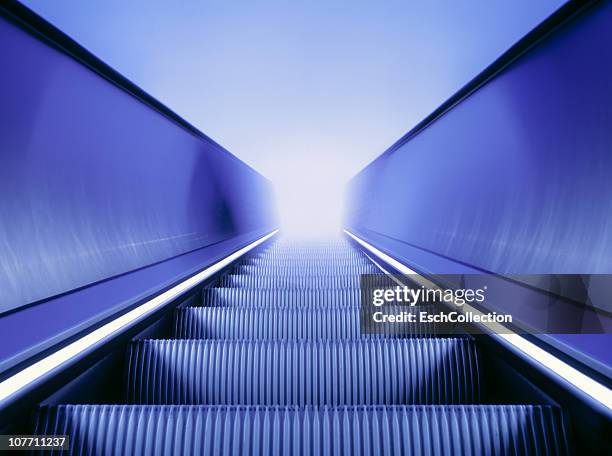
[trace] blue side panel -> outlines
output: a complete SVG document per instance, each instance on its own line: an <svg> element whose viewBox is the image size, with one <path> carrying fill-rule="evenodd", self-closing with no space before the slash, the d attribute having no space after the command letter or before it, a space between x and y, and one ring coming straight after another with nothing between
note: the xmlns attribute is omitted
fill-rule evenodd
<svg viewBox="0 0 612 456"><path fill-rule="evenodd" d="M355 177L349 184L346 226L382 250L428 273L468 273L482 270L505 274L554 273L612 273L612 86L612 2L600 2L561 24L489 78L480 80L442 110L438 116L408 134ZM554 336L559 347L572 347L599 362L612 365L611 355L600 348L610 345L610 334L586 337L565 335Z"/></svg>
<svg viewBox="0 0 612 456"><path fill-rule="evenodd" d="M548 38L397 149L380 157L351 181L347 225L357 230L371 230L478 268L504 273L612 273L612 91L610 76L612 69L612 3L606 2Z"/></svg>
<svg viewBox="0 0 612 456"><path fill-rule="evenodd" d="M66 339L87 331L101 322L141 303L149 297L156 294L181 281L222 259L230 252L240 249L266 232L249 232L168 260L68 293L5 314L0 317L0 373L11 369L35 355L61 343Z"/></svg>
<svg viewBox="0 0 612 456"><path fill-rule="evenodd" d="M0 15L0 209L0 313L248 233L253 236L276 226L270 206L271 186L268 181L204 135L191 131L78 61Z"/></svg>

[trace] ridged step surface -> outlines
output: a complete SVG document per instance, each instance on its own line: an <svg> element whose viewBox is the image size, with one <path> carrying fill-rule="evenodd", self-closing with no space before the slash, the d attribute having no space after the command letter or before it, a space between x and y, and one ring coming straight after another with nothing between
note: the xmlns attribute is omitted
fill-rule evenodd
<svg viewBox="0 0 612 456"><path fill-rule="evenodd" d="M246 265L240 265L235 267L233 274L257 275L278 276L306 275L304 276L329 275L354 275L358 276L362 274L380 274L382 271L373 265L353 266L332 266L323 264L319 266L304 267L300 265L290 266L282 266L274 265L268 266Z"/></svg>
<svg viewBox="0 0 612 456"><path fill-rule="evenodd" d="M299 257L320 258L330 260L337 258L363 258L364 254L360 251L351 249L347 246L343 246L335 248L321 247L311 247L307 248L291 247L280 247L272 246L253 255L257 257L271 256L269 257L279 258L291 256L292 257L301 256Z"/></svg>
<svg viewBox="0 0 612 456"><path fill-rule="evenodd" d="M295 257L278 258L276 259L272 257L267 257L263 258L248 258L240 261L239 264L252 265L281 266L319 267L322 265L327 265L337 267L365 266L373 264L370 260L364 257L363 258L349 259L328 259L327 261L324 259L312 259L307 257L303 258Z"/></svg>
<svg viewBox="0 0 612 456"><path fill-rule="evenodd" d="M218 280L219 287L233 287L244 288L267 289L292 288L299 289L319 289L334 288L338 289L353 288L359 288L360 284L360 278L358 275L350 276L293 276L289 277L267 276L239 275L228 274Z"/></svg>
<svg viewBox="0 0 612 456"><path fill-rule="evenodd" d="M360 253L349 252L333 254L325 253L289 252L267 252L254 256L255 260L293 261L300 260L300 258L307 258L308 261L315 262L333 264L337 262L342 262L358 260L365 260L368 258Z"/></svg>
<svg viewBox="0 0 612 456"><path fill-rule="evenodd" d="M480 369L477 350L472 339L405 339L338 341L220 341L190 340L148 340L131 343L127 359L127 389L129 402L147 404L295 405L426 404L470 404L478 401L480 396Z"/></svg>
<svg viewBox="0 0 612 456"><path fill-rule="evenodd" d="M559 408L545 406L419 406L314 408L268 407L150 406L103 405L63 405L40 408L36 418L36 433L43 435L70 434L71 455L284 455L434 455L568 455L568 446Z"/></svg>
<svg viewBox="0 0 612 456"><path fill-rule="evenodd" d="M241 307L188 307L176 310L173 338L178 339L250 339L257 340L264 339L279 340L302 339L358 339L362 337L392 337L429 336L435 334L435 325L422 323L380 324L380 335L363 335L360 324L361 308L344 308L340 313L337 308L309 306L305 308L271 307L266 308L256 307L249 308Z"/></svg>
<svg viewBox="0 0 612 456"><path fill-rule="evenodd" d="M305 290L285 289L258 289L226 288L211 288L202 290L202 305L208 307L293 307L308 307L327 306L339 309L349 307L357 307L361 305L361 292L358 288L348 289Z"/></svg>

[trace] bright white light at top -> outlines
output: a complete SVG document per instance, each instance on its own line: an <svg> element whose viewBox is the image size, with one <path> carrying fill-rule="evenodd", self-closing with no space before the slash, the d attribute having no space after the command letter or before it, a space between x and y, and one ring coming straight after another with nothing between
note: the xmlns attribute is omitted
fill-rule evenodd
<svg viewBox="0 0 612 456"><path fill-rule="evenodd" d="M307 237L338 235L341 229L343 194L348 177L340 161L331 159L325 159L318 156L308 160L302 158L295 160L287 160L280 163L272 179L275 188L277 204L281 225L281 233L285 235Z"/></svg>

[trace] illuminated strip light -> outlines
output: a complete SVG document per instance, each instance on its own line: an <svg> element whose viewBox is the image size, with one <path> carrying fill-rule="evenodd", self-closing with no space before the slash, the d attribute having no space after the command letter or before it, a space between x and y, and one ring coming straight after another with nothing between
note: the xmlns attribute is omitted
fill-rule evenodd
<svg viewBox="0 0 612 456"><path fill-rule="evenodd" d="M0 404L18 392L23 390L34 382L53 370L58 368L94 346L103 340L111 337L116 333L142 320L187 291L213 275L240 257L276 234L278 229L243 248L231 254L218 262L125 314L95 330L85 336L53 353L39 361L29 366L0 383Z"/></svg>
<svg viewBox="0 0 612 456"><path fill-rule="evenodd" d="M490 323L478 322L494 335L532 359L543 367L589 396L593 399L612 411L612 390L591 378L520 335L512 332L506 327L498 323ZM423 286L436 289L440 287L408 267L382 252L375 247L344 229L345 233L373 254L403 274L414 276L410 278ZM484 315L480 311L467 304L463 304L463 312L471 312L475 315Z"/></svg>

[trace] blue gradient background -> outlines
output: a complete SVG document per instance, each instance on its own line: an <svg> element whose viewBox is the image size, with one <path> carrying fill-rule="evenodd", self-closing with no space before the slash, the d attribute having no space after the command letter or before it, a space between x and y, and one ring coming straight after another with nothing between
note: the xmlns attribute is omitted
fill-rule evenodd
<svg viewBox="0 0 612 456"><path fill-rule="evenodd" d="M184 1L56 0L25 0L29 6L274 182L285 231L316 232L337 227L344 184L356 173L564 2L558 0L470 1L402 1L324 0L302 1L267 0L259 1Z"/></svg>

